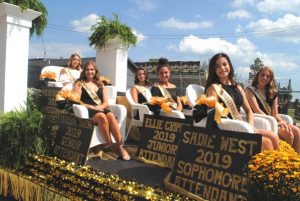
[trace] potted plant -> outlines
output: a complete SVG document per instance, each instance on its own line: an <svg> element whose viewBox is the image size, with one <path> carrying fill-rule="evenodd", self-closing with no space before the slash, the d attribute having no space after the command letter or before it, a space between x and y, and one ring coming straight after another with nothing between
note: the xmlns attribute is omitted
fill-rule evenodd
<svg viewBox="0 0 300 201"><path fill-rule="evenodd" d="M22 11L29 9L42 13L39 17L33 20L31 29L30 30L30 35L31 37L34 33L38 36L41 36L43 32L43 31L47 25L47 18L46 18L48 13L46 8L41 1L37 0L0 0L0 4L4 2L18 6L22 9Z"/></svg>
<svg viewBox="0 0 300 201"><path fill-rule="evenodd" d="M100 20L95 24L91 27L92 34L89 38L90 44L90 46L95 45L96 48L100 50L104 48L106 43L110 40L117 38L115 37L119 37L122 42L128 45L135 45L137 41L137 37L133 32L131 28L126 24L120 22L119 17L118 15L114 13L113 15L113 19L108 19L104 16L100 17Z"/></svg>

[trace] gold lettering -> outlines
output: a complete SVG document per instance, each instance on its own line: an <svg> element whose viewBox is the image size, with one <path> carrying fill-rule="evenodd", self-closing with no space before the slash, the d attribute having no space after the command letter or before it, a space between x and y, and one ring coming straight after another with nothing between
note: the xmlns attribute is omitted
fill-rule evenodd
<svg viewBox="0 0 300 201"><path fill-rule="evenodd" d="M53 152L56 156L63 157L61 158L69 161L72 161L76 163L80 163L84 161L84 157L85 157L84 155L77 152L73 151L61 146L56 145L53 150Z"/></svg>
<svg viewBox="0 0 300 201"><path fill-rule="evenodd" d="M167 121L165 125L165 129L166 131L177 132L181 132L181 130L183 123L174 122L170 121Z"/></svg>
<svg viewBox="0 0 300 201"><path fill-rule="evenodd" d="M148 128L152 128L161 130L163 129L163 125L164 121L163 120L159 120L155 119L146 118L145 123L145 127Z"/></svg>
<svg viewBox="0 0 300 201"><path fill-rule="evenodd" d="M68 148L75 150L80 150L81 142L81 141L76 140L69 137L63 136L61 141L61 145Z"/></svg>
<svg viewBox="0 0 300 201"><path fill-rule="evenodd" d="M252 157L254 146L257 145L257 142L253 141L239 140L238 138L234 138L222 136L221 139L220 151L225 151L233 153L246 154L248 151L248 155Z"/></svg>
<svg viewBox="0 0 300 201"><path fill-rule="evenodd" d="M147 148L152 150L162 152L166 154L174 155L175 156L177 148L177 145L170 144L158 141L152 140L147 141L149 142L147 146Z"/></svg>

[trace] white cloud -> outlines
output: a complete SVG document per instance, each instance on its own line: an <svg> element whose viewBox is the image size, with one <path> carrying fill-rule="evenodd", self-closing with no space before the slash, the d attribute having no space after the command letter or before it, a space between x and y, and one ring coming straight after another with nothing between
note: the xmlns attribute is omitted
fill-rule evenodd
<svg viewBox="0 0 300 201"><path fill-rule="evenodd" d="M249 19L253 17L251 13L243 9L240 9L230 12L227 13L226 16L228 19L245 18Z"/></svg>
<svg viewBox="0 0 300 201"><path fill-rule="evenodd" d="M152 0L135 0L134 2L138 7L139 10L148 11L152 11L156 6L155 2Z"/></svg>
<svg viewBox="0 0 300 201"><path fill-rule="evenodd" d="M247 79L248 77L249 70L247 70L257 57L263 61L265 65L269 65L273 69L275 73L281 74L283 72L294 72L300 66L295 63L295 59L288 56L284 54L274 53L262 53L258 51L258 47L246 38L240 38L234 43L218 38L214 38L202 39L195 36L191 35L183 38L177 45L172 44L167 46L167 49L171 51L176 51L182 54L198 54L198 57L204 56L208 58L219 52L224 52L229 55L231 59L236 70L235 70L240 79Z"/></svg>
<svg viewBox="0 0 300 201"><path fill-rule="evenodd" d="M180 42L177 48L179 48L177 50L183 53L187 53L208 54L212 54L218 52L227 52L228 54L239 55L246 52L251 52L255 51L256 47L255 45L251 43L248 39L244 38L241 38L237 40L236 44L231 43L225 40L218 38L214 38L202 39L196 36L190 35L191 36L184 37Z"/></svg>
<svg viewBox="0 0 300 201"><path fill-rule="evenodd" d="M146 36L143 34L138 32L137 30L133 29L132 28L133 33L137 36L137 43L139 43L143 41L144 39L145 41Z"/></svg>
<svg viewBox="0 0 300 201"><path fill-rule="evenodd" d="M300 28L300 17L295 16L291 14L287 14L280 18L275 21L269 20L271 19L264 18L257 21L250 22L246 27L248 29L252 31L253 31L260 36L267 36L276 38L279 40L288 41L286 42L300 43L299 26Z"/></svg>
<svg viewBox="0 0 300 201"><path fill-rule="evenodd" d="M73 26L74 30L81 32L90 32L90 27L95 24L96 24L97 20L100 18L97 14L91 13L93 14L89 14L89 15L82 18L78 20L75 20L71 21L71 25Z"/></svg>
<svg viewBox="0 0 300 201"><path fill-rule="evenodd" d="M249 5L253 5L251 6L255 5L255 4L257 0L234 0L231 4L232 7L239 8L244 7Z"/></svg>
<svg viewBox="0 0 300 201"><path fill-rule="evenodd" d="M212 23L208 21L196 22L185 22L177 19L173 17L170 18L164 21L158 22L157 25L161 27L170 28L185 30L206 29L205 28L213 27L211 26L213 25Z"/></svg>
<svg viewBox="0 0 300 201"><path fill-rule="evenodd" d="M46 43L45 46L46 54L46 58L57 58L61 57L65 58L69 58L71 54L75 52L79 53L83 57L87 56L94 55L96 54L94 48L88 46L90 45L86 44L66 43ZM44 52L43 45L42 43L33 43L35 44L30 44L29 54L29 58L38 58L38 57L42 58L44 57L43 52Z"/></svg>
<svg viewBox="0 0 300 201"><path fill-rule="evenodd" d="M300 1L298 0L284 0L286 1L278 0L262 0L257 3L257 9L261 12L271 14L280 12L299 13L300 13L300 8L299 10L300 5Z"/></svg>

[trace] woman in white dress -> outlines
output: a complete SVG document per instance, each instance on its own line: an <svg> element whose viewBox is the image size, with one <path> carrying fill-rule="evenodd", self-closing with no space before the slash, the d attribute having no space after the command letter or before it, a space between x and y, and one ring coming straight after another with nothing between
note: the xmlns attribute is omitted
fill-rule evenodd
<svg viewBox="0 0 300 201"><path fill-rule="evenodd" d="M59 80L64 86L68 84L73 83L80 77L82 62L80 55L76 53L72 54L68 62L68 67L63 68L60 73Z"/></svg>

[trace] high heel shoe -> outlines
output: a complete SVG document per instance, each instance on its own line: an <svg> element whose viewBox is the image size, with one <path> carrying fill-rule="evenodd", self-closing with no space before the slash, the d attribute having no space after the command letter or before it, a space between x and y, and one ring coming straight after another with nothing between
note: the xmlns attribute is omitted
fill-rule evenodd
<svg viewBox="0 0 300 201"><path fill-rule="evenodd" d="M126 150L127 149L124 149L123 145L117 145L116 144L119 155L120 158L125 161L129 161L131 159L130 156Z"/></svg>

